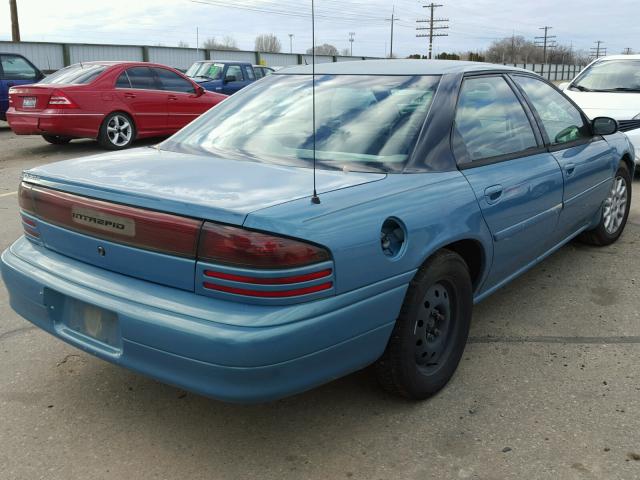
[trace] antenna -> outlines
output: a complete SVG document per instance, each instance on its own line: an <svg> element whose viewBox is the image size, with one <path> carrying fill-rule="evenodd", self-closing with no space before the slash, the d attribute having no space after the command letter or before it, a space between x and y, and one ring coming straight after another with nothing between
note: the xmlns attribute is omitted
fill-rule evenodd
<svg viewBox="0 0 640 480"><path fill-rule="evenodd" d="M313 195L311 201L314 204L320 204L320 199L317 194L316 183L316 107L316 80L315 76L316 58L315 33L315 7L314 0L311 0L312 14L312 116L313 118L312 122L313 136Z"/></svg>

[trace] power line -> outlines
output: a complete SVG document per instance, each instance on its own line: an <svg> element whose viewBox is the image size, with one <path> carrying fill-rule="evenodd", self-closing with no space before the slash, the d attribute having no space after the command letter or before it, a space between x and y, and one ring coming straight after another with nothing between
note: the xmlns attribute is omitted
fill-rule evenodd
<svg viewBox="0 0 640 480"><path fill-rule="evenodd" d="M449 19L438 19L434 18L434 12L436 8L444 7L442 4L435 4L433 2L427 5L423 5L423 8L430 8L430 16L429 20L423 19L416 20L418 24L424 23L428 23L430 27L416 27L417 31L429 30L429 34L417 34L416 37L421 38L429 37L429 45L428 58L432 60L433 42L434 37L444 37L449 35L446 33L437 33L438 30L450 29L448 25L439 25L437 24L449 22Z"/></svg>

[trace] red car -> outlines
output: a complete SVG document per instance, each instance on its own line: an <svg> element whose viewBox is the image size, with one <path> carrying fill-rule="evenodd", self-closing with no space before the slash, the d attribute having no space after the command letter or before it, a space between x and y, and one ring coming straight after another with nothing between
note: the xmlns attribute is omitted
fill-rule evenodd
<svg viewBox="0 0 640 480"><path fill-rule="evenodd" d="M11 88L9 92L9 108L7 112L7 119L12 130L19 135L42 135L45 140L54 144L64 144L75 138L95 138L105 148L116 150L128 147L137 138L164 136L173 134L203 113L223 100L227 96L207 91L174 69L161 65L138 62L87 62L67 67L45 78L36 84Z"/></svg>

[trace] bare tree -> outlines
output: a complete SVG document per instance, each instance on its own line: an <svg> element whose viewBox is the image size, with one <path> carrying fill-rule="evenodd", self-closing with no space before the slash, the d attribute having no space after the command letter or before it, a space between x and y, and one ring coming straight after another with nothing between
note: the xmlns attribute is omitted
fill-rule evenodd
<svg viewBox="0 0 640 480"><path fill-rule="evenodd" d="M255 42L255 50L259 52L272 53L277 53L281 52L282 46L280 40L273 34L261 34L256 37Z"/></svg>
<svg viewBox="0 0 640 480"><path fill-rule="evenodd" d="M218 41L215 37L211 37L203 42L203 48L206 50L238 50L236 41L233 37L229 36L225 36L222 41Z"/></svg>
<svg viewBox="0 0 640 480"><path fill-rule="evenodd" d="M326 55L335 56L339 54L338 49L333 45L324 43L326 44L320 45L315 47L315 51L316 55ZM311 54L313 53L313 49L308 49L306 53Z"/></svg>
<svg viewBox="0 0 640 480"><path fill-rule="evenodd" d="M189 44L188 43L183 41L179 41L177 46L180 48L189 48Z"/></svg>

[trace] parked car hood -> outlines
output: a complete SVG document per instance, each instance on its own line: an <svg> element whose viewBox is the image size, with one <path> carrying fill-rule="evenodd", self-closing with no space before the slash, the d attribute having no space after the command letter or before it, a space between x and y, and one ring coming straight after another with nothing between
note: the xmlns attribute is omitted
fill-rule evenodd
<svg viewBox="0 0 640 480"><path fill-rule="evenodd" d="M620 92L585 92L575 91L567 89L563 92L575 101L588 116L592 119L599 116L608 116L620 120L630 120L640 113L640 93Z"/></svg>
<svg viewBox="0 0 640 480"><path fill-rule="evenodd" d="M313 189L313 172L308 168L281 166L248 161L226 159L209 155L198 155L159 150L153 146L111 153L64 161L35 168L25 172L25 179L61 190L105 200L194 217L241 225L249 213L276 205L311 196ZM384 179L386 174L317 170L317 189L320 194Z"/></svg>

